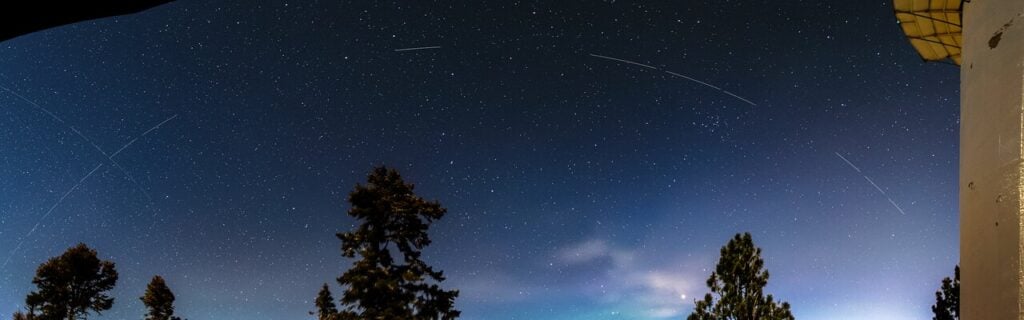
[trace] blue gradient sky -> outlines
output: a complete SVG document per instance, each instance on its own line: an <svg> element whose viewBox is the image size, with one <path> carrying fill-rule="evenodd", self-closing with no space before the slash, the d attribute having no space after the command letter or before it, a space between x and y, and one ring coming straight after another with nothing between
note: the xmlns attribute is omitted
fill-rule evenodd
<svg viewBox="0 0 1024 320"><path fill-rule="evenodd" d="M114 308L100 318L125 319L142 316L140 297L151 275L162 274L177 296L177 312L188 319L302 319L322 282L332 283L347 267L334 234L352 227L344 198L375 164L394 166L427 198L439 200L450 212L430 230L434 241L424 258L447 273L446 287L462 290L457 304L466 319L679 319L691 310L726 240L738 232L751 231L771 274L768 292L792 304L795 316L805 319L928 319L936 288L958 261L957 186L958 68L922 62L901 35L888 2L758 1L617 1L565 2L431 2L344 1L231 3L223 1L179 1L141 14L62 27L0 43L0 86L0 131L0 256L11 261L0 270L0 316L18 310L38 264L81 241L117 263L121 275ZM750 100L754 105L665 71L686 75ZM96 148L109 154L173 116L116 155L117 167ZM45 216L48 209L97 165L103 165ZM596 57L591 54L643 63L658 70ZM427 46L442 48L411 51L397 49Z"/></svg>

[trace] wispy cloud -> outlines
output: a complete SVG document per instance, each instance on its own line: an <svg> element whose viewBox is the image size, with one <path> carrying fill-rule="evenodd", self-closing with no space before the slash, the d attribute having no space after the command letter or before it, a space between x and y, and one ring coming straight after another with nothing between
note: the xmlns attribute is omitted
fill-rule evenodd
<svg viewBox="0 0 1024 320"><path fill-rule="evenodd" d="M564 247L558 250L557 255L558 262L568 265L575 265L592 262L601 259L611 259L613 267L618 268L623 268L628 266L633 260L633 255L631 251L613 248L605 241L597 239L592 239Z"/></svg>
<svg viewBox="0 0 1024 320"><path fill-rule="evenodd" d="M475 273L469 276L464 276L452 281L452 285L460 290L460 298L482 303L504 303L524 301L532 297L536 292L541 291L537 287L531 284L515 278L504 272L493 270L489 271Z"/></svg>
<svg viewBox="0 0 1024 320"><path fill-rule="evenodd" d="M651 318L665 318L681 316L686 309L692 306L692 297L700 288L700 275L692 272L688 273L680 269L674 270L669 263L670 259L660 260L641 259L633 250L616 246L602 239L590 239L566 246L555 251L556 260L568 266L575 266L587 264L605 268L602 273L602 278L593 280L597 285L580 285L582 293L593 297L601 302L628 310L636 316ZM611 261L605 264L595 263L602 260Z"/></svg>

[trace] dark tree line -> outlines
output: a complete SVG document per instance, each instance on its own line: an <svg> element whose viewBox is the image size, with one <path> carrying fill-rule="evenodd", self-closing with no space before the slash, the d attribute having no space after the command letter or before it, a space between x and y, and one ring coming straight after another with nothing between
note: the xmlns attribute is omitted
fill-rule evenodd
<svg viewBox="0 0 1024 320"><path fill-rule="evenodd" d="M115 286L119 277L114 262L99 259L96 251L81 243L65 251L62 255L50 259L38 267L32 282L38 289L27 295L25 302L25 311L16 311L13 316L13 320L71 320L88 319L93 312L97 315L112 308L115 299L108 294ZM173 315L173 295L161 277L155 276L149 285L142 299L149 311L145 319L150 320L181 320Z"/></svg>
<svg viewBox="0 0 1024 320"><path fill-rule="evenodd" d="M442 289L439 284L445 280L442 270L436 270L421 259L422 250L432 242L427 233L430 224L442 218L447 211L438 202L425 200L414 193L414 186L404 181L397 171L378 166L369 174L366 185L357 185L347 198L351 206L347 213L358 221L358 225L351 231L336 234L341 241L342 256L358 259L336 280L343 289L340 299L335 299L325 282L315 298L316 311L310 313L320 320L391 319L457 319L461 313L453 307L459 291ZM83 320L113 307L114 299L107 294L117 284L118 276L114 262L98 259L96 251L82 243L40 265L32 282L38 288L26 296L25 310L14 313L14 320ZM775 300L773 296L763 292L770 276L761 257L761 249L755 246L749 233L735 235L721 250L721 257L707 282L710 292L695 302L695 308L688 320L794 320L788 303ZM182 320L174 314L174 295L162 277L154 276L140 299L147 308L144 320ZM945 279L933 310L937 320L958 320L959 300L959 271L957 267L955 280Z"/></svg>
<svg viewBox="0 0 1024 320"><path fill-rule="evenodd" d="M342 255L349 258L359 258L337 281L344 288L339 311L328 285L323 283L315 301L316 311L312 313L320 320L381 319L456 319L461 313L454 308L454 301L458 294L457 290L445 291L437 285L444 277L420 259L422 249L431 243L426 231L429 224L443 217L445 209L436 202L429 202L413 194L413 185L405 183L396 171L379 166L368 177L368 185L358 185L348 198L352 207L347 213L361 223L352 231L337 234L342 243ZM711 291L703 300L697 301L695 311L687 319L696 320L792 320L789 303L776 302L771 295L764 296L763 291L769 276L760 257L761 250L754 246L750 233L736 235L721 251L721 259L707 283ZM401 257L401 262L395 261L395 256Z"/></svg>
<svg viewBox="0 0 1024 320"><path fill-rule="evenodd" d="M336 281L345 288L339 301L342 307L338 308L327 284L323 286L316 300L316 314L319 320L377 319L455 319L461 313L453 307L458 290L444 290L438 284L446 279L442 271L436 270L421 259L421 251L432 242L426 232L431 223L442 218L446 211L438 202L426 200L414 194L414 185L405 183L396 170L378 167L369 174L367 185L357 185L348 198L352 208L347 213L362 223L352 231L336 234L342 243L342 256L359 259ZM82 243L40 265L32 282L38 287L26 297L24 311L15 312L13 320L83 320L111 309L115 300L108 293L117 285L118 275L114 262L99 259L96 251ZM140 299L146 307L145 320L182 320L174 314L174 295L162 277L154 276Z"/></svg>
<svg viewBox="0 0 1024 320"><path fill-rule="evenodd" d="M706 283L712 292L705 295L704 299L695 301L695 311L686 319L691 320L751 320L755 319L776 320L794 320L788 303L775 301L772 295L765 295L763 290L767 283L769 275L760 256L762 251L754 245L750 233L738 234L722 248L719 262ZM940 288L935 294L936 302L931 308L934 315L933 320L960 320L960 268L956 265L953 278L945 277Z"/></svg>

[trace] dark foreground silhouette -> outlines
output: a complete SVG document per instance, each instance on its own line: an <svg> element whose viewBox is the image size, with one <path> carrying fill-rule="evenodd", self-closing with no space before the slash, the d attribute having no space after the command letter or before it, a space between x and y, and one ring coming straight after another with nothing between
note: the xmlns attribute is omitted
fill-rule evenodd
<svg viewBox="0 0 1024 320"><path fill-rule="evenodd" d="M87 1L44 1L14 1L4 2L0 7L0 41L6 40L37 31L73 23L100 18L137 13L172 1L174 0L109 0Z"/></svg>

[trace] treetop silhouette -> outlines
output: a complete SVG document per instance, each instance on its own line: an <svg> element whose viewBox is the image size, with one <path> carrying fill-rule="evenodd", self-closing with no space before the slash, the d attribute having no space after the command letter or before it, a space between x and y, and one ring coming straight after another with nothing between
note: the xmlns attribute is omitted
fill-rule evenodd
<svg viewBox="0 0 1024 320"><path fill-rule="evenodd" d="M686 319L691 320L793 320L794 318L790 311L790 305L786 302L776 302L771 294L765 295L763 291L769 278L769 273L764 268L764 261L760 258L761 250L755 246L749 233L735 235L721 250L721 258L706 283L712 292L705 295L704 299L696 301L694 312Z"/></svg>
<svg viewBox="0 0 1024 320"><path fill-rule="evenodd" d="M347 213L361 223L353 231L336 234L342 242L342 254L347 258L360 258L337 280L345 289L341 298L341 304L344 309L339 313L342 319L456 319L461 312L454 308L454 301L458 294L457 290L448 291L441 289L438 283L445 280L442 271L436 270L420 259L422 249L431 243L427 231L429 224L442 218L446 211L437 201L427 201L414 194L414 186L405 182L396 170L378 166L368 175L367 185L357 185L348 198L352 208Z"/></svg>

